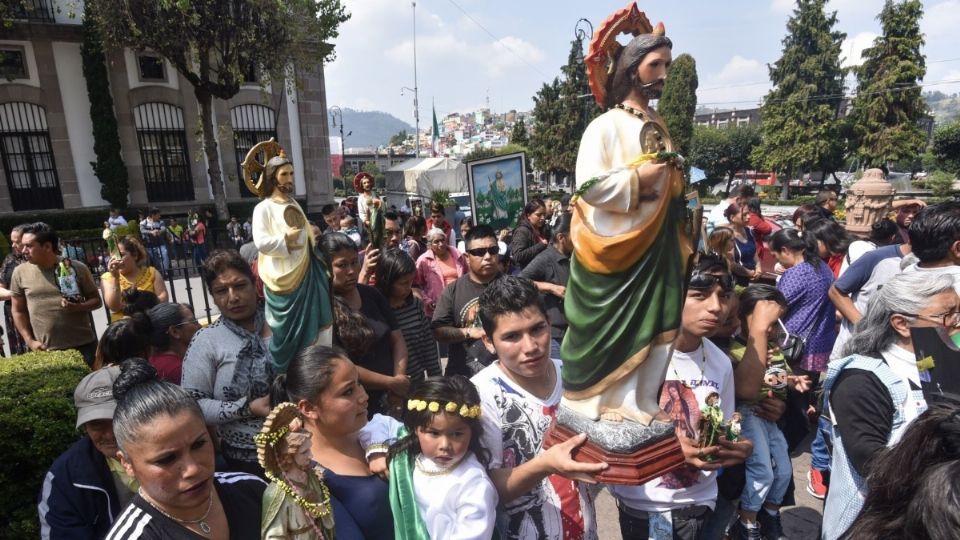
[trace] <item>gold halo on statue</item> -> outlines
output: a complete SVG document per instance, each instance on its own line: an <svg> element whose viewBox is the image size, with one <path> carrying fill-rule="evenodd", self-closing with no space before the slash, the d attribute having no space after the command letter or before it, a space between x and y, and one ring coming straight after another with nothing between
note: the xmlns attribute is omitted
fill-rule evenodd
<svg viewBox="0 0 960 540"><path fill-rule="evenodd" d="M585 60L588 82L595 99L602 109L605 105L607 81L613 70L619 51L623 46L616 40L620 34L628 33L634 36L653 32L653 27L644 12L639 11L634 0L624 8L617 11L608 17L598 28L590 42ZM662 23L657 29L662 31Z"/></svg>
<svg viewBox="0 0 960 540"><path fill-rule="evenodd" d="M251 148L246 155L244 160L241 165L241 172L244 182L249 190L256 195L261 198L271 195L262 193L262 180L261 176L265 168L266 163L274 157L281 154L282 150L281 146L273 137L268 140L258 143ZM262 162L257 160L257 156L263 154Z"/></svg>
<svg viewBox="0 0 960 540"><path fill-rule="evenodd" d="M267 417L259 435L255 437L258 461L265 471L277 477L282 477L283 472L280 467L277 458L276 444L289 433L289 426L294 419L302 419L298 408L293 402L284 402L276 406Z"/></svg>

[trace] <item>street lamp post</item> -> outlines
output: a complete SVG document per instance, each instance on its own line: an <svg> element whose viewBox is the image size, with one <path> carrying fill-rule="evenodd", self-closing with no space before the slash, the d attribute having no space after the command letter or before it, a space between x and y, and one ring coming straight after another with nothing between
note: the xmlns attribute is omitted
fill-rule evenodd
<svg viewBox="0 0 960 540"><path fill-rule="evenodd" d="M404 87L401 88L401 95L403 95L404 90L413 92L414 96L415 139L415 157L419 158L420 151L419 114L418 91L417 66L416 41L416 1L412 1L413 15L413 46L414 84L414 88Z"/></svg>
<svg viewBox="0 0 960 540"><path fill-rule="evenodd" d="M329 107L329 113L331 117L333 125L336 129L338 126L341 140L342 150L345 154L345 140L342 109L338 106ZM346 136L352 135L352 131L349 131ZM338 123L338 118L339 120L339 126Z"/></svg>

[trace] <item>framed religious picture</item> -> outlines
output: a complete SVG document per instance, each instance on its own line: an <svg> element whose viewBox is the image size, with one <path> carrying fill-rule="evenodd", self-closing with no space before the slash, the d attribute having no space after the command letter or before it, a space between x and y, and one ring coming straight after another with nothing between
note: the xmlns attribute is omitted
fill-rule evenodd
<svg viewBox="0 0 960 540"><path fill-rule="evenodd" d="M527 202L527 190L525 153L522 152L473 161L466 163L472 216L475 224L488 224L496 230L514 227Z"/></svg>

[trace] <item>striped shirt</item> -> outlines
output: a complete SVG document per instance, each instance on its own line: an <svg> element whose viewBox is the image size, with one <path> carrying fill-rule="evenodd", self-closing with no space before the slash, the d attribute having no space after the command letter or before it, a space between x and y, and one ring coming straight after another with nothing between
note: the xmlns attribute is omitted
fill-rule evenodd
<svg viewBox="0 0 960 540"><path fill-rule="evenodd" d="M230 540L256 540L260 538L261 501L266 484L261 478L245 473L214 473L214 485L223 506L230 529ZM171 519L167 517L138 494L114 522L105 540L194 540L198 535Z"/></svg>
<svg viewBox="0 0 960 540"><path fill-rule="evenodd" d="M437 346L431 327L431 321L425 314L421 301L411 295L404 305L398 308L393 308L394 314L407 345L408 353L408 362L407 373L413 383L425 379L424 372L428 376L441 376L441 371Z"/></svg>

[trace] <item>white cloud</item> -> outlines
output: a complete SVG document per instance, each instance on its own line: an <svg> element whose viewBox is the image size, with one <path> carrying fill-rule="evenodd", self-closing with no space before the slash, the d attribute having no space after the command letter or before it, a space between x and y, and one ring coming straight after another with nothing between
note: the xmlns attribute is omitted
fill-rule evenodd
<svg viewBox="0 0 960 540"><path fill-rule="evenodd" d="M739 55L734 55L717 73L708 75L702 78L698 95L698 102L709 107L724 108L753 108L770 87L768 67L764 63L754 59L745 58Z"/></svg>
<svg viewBox="0 0 960 540"><path fill-rule="evenodd" d="M789 14L793 11L795 4L795 0L772 0L770 6L770 10L776 14L781 15L785 15Z"/></svg>
<svg viewBox="0 0 960 540"><path fill-rule="evenodd" d="M947 37L955 37L958 27L960 27L960 0L948 0L943 2L936 4L926 9L921 24L921 29L929 43L932 38Z"/></svg>
<svg viewBox="0 0 960 540"><path fill-rule="evenodd" d="M841 47L841 63L843 67L851 67L860 65L862 62L862 56L863 50L873 45L874 40L878 37L877 34L870 32L861 32L852 38L848 38L843 41Z"/></svg>

